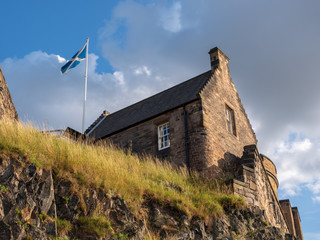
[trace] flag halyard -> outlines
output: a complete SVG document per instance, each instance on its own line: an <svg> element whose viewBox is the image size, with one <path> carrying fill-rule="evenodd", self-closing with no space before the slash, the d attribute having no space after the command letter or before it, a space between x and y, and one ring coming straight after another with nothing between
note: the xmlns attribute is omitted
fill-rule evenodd
<svg viewBox="0 0 320 240"><path fill-rule="evenodd" d="M87 48L87 43L86 43L81 50L78 51L65 65L61 67L61 74L63 75L67 73L69 69L71 69L77 66L81 61L86 60Z"/></svg>

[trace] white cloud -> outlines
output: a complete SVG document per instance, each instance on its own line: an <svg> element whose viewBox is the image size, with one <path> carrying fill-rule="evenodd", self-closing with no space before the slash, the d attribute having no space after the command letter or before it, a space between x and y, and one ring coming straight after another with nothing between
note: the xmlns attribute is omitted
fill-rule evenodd
<svg viewBox="0 0 320 240"><path fill-rule="evenodd" d="M144 74L148 76L151 76L151 70L149 70L147 66L143 66L139 67L134 70L134 74L138 75L142 75Z"/></svg>
<svg viewBox="0 0 320 240"><path fill-rule="evenodd" d="M175 33L180 31L182 30L181 15L181 3L179 2L174 2L171 8L163 8L161 12L160 10L160 22L163 28L168 31L171 32Z"/></svg>
<svg viewBox="0 0 320 240"><path fill-rule="evenodd" d="M76 129L80 131L81 127L83 103L84 79L84 65L82 64L71 70L65 75L60 75L60 68L67 61L62 57L55 54L50 54L40 51L36 51L28 54L22 58L8 58L0 63L7 81L12 97L20 118L24 121L32 121L41 128L45 124L46 128L64 129L68 126ZM113 112L133 103L149 96L155 93L158 85L148 79L143 78L151 76L151 71L147 66L143 65L132 72L133 66L111 73L96 73L99 56L90 53L89 58L88 85L87 103L86 114L86 127L92 123L101 113L104 109ZM129 81L126 81L127 74Z"/></svg>
<svg viewBox="0 0 320 240"><path fill-rule="evenodd" d="M122 72L118 71L114 72L113 74L116 80L120 85L124 85L125 83L124 76Z"/></svg>
<svg viewBox="0 0 320 240"><path fill-rule="evenodd" d="M318 179L317 179L313 182L307 184L306 186L315 194L319 194L320 192L320 177L319 175Z"/></svg>
<svg viewBox="0 0 320 240"><path fill-rule="evenodd" d="M312 232L303 232L304 239L316 240L320 240L320 233Z"/></svg>
<svg viewBox="0 0 320 240"><path fill-rule="evenodd" d="M320 189L320 183L318 173L320 168L319 157L315 152L320 146L320 142L315 139L312 140L303 136L305 135L289 132L288 131L286 140L275 141L269 145L269 150L267 154L276 164L278 172L278 177L280 184L280 189L281 197L285 197L295 195L300 193L302 187L308 187L315 195Z"/></svg>
<svg viewBox="0 0 320 240"><path fill-rule="evenodd" d="M320 203L320 196L315 196L317 197L313 197L312 200L317 203Z"/></svg>
<svg viewBox="0 0 320 240"><path fill-rule="evenodd" d="M84 65L82 64L71 70L65 75L60 75L60 68L66 60L60 56L55 54L50 54L40 51L36 51L28 54L22 58L8 58L0 63L20 118L24 121L32 121L41 128L45 124L46 128L64 129L68 126L81 131L83 102L84 80ZM133 85L129 94L123 72L119 71L112 73L97 73L96 71L98 56L90 53L89 58L88 87L86 116L86 126L90 125L101 113L105 109L111 112L115 111L139 99L140 95L144 97L153 93L152 88L141 88Z"/></svg>
<svg viewBox="0 0 320 240"><path fill-rule="evenodd" d="M63 63L66 62L66 59L62 57L61 58L58 54L57 57L59 63Z"/></svg>
<svg viewBox="0 0 320 240"><path fill-rule="evenodd" d="M277 152L282 153L289 153L304 152L309 151L312 146L312 144L310 140L306 138L307 139L290 142L286 142L284 141L280 142L279 146L276 150Z"/></svg>
<svg viewBox="0 0 320 240"><path fill-rule="evenodd" d="M146 98L150 96L154 93L154 90L151 88L147 86L140 86L140 87L133 90L134 95L140 96L142 99Z"/></svg>

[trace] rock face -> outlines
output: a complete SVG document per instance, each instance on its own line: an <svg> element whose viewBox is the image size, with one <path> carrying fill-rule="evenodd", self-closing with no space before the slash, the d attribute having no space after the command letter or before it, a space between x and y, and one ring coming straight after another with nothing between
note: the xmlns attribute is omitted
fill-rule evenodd
<svg viewBox="0 0 320 240"><path fill-rule="evenodd" d="M18 119L18 115L17 113L14 105L8 88L3 74L2 71L1 66L0 69L0 119L4 117L11 119L19 120Z"/></svg>
<svg viewBox="0 0 320 240"><path fill-rule="evenodd" d="M32 164L27 164L20 159L5 159L1 158L0 177L0 183L1 187L0 194L0 236L4 239L24 239L27 235L37 239L49 239L48 235L56 235L57 232L56 223L54 219L56 215L56 207L54 199L53 182L51 171L38 168ZM45 220L43 216L47 216Z"/></svg>
<svg viewBox="0 0 320 240"><path fill-rule="evenodd" d="M265 213L258 208L239 210L226 210L226 216L205 222L196 217L190 219L183 213L171 207L161 205L146 196L139 215L134 215L122 198L100 190L88 189L84 192L76 194L70 181L58 178L51 171L36 166L20 158L0 157L0 233L1 239L9 240L24 239L75 239L142 239L153 237L161 239L214 239L225 240L240 239L244 240L251 239L281 239L285 240L294 239L292 236L284 234L280 229L270 226L266 220Z"/></svg>

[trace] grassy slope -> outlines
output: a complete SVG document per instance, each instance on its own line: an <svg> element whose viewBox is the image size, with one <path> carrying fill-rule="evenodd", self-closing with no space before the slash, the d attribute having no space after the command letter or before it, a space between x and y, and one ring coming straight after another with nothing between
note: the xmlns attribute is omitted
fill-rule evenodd
<svg viewBox="0 0 320 240"><path fill-rule="evenodd" d="M226 188L222 187L215 182L209 183L204 183L194 174L191 178L184 168L175 171L170 165L156 161L147 156L141 159L133 155L128 155L113 146L93 146L86 144L77 143L67 139L43 134L36 129L29 125L4 120L0 122L0 153L10 155L20 155L40 166L53 169L61 177L66 178L74 183L74 191L80 191L84 188L91 187L99 188L119 194L124 197L133 210L138 210L144 198L145 194L155 199L161 203L170 205L178 208L190 216L197 215L203 218L207 218L218 215L223 214L223 206L239 207L244 205L243 199L227 193Z"/></svg>

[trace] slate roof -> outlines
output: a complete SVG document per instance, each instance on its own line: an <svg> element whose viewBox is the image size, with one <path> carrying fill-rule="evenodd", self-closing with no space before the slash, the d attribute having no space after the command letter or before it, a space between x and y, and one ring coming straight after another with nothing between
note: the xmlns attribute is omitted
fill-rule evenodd
<svg viewBox="0 0 320 240"><path fill-rule="evenodd" d="M90 132L89 136L92 136L96 139L100 139L149 119L150 119L168 111L179 107L194 100L199 99L199 93L211 76L212 72L211 70L200 75L181 83L166 90L143 100L102 118L95 126L90 126L90 131L88 127L86 132Z"/></svg>

